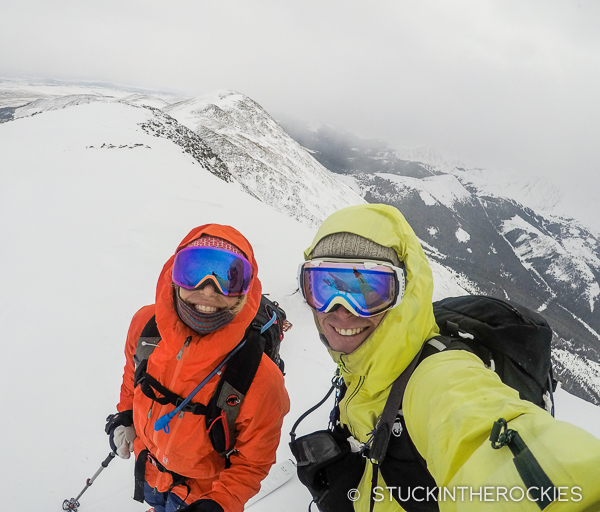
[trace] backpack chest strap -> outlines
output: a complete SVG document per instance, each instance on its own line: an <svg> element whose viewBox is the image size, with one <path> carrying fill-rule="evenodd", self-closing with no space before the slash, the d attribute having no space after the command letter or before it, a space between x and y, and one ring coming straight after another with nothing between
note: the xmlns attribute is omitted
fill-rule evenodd
<svg viewBox="0 0 600 512"><path fill-rule="evenodd" d="M146 368L147 364L147 360L140 365L136 371L135 386L139 385L142 392L150 399L162 405L172 404L175 408L180 406L184 399L164 386L156 379L146 372ZM207 406L199 403L190 402L181 409L184 412L189 412L195 415L206 415L207 410Z"/></svg>

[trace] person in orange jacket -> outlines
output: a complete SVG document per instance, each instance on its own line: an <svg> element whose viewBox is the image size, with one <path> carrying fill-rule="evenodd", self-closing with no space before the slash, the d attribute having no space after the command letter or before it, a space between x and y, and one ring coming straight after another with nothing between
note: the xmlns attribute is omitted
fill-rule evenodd
<svg viewBox="0 0 600 512"><path fill-rule="evenodd" d="M151 318L155 317L161 340L148 358L146 372L178 397L186 398L242 340L259 307L262 290L251 245L238 231L228 226L210 224L194 228L180 243L175 254L165 264L158 281L155 304L143 307L134 316L128 333L125 351L126 361L117 414L110 416L106 428L113 452L126 459L134 450L136 458L136 491L157 512L171 512L184 509L188 512L241 512L247 500L259 491L261 481L274 463L283 420L290 408L282 374L274 362L263 354L256 374L244 398L235 422L236 439L233 452L225 459L214 449L208 434L204 416L183 411L173 417L168 427L155 429L158 419L173 411L174 404L162 405L145 394L139 385L134 386L135 354L142 331ZM193 398L192 404L208 404L219 382L219 375L215 375Z"/></svg>

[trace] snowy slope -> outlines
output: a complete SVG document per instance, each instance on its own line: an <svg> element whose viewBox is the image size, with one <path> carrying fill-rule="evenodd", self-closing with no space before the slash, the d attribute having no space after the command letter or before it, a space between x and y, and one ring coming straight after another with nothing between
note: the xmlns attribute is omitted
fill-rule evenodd
<svg viewBox="0 0 600 512"><path fill-rule="evenodd" d="M485 169L467 169L463 167L459 168L455 167L450 171L464 182L476 187L487 195L499 197L508 197L534 210L540 211L549 215L558 214L558 206L562 200L562 193L553 185L543 179L503 174L501 179L496 171Z"/></svg>
<svg viewBox="0 0 600 512"><path fill-rule="evenodd" d="M296 267L316 231L248 195L235 179L218 178L219 160L205 153L188 153L175 127L151 110L118 103L95 102L52 111L0 124L0 236L2 251L0 270L0 326L5 340L0 366L4 422L0 428L3 459L2 510L59 510L63 499L76 496L110 451L103 430L106 416L115 410L124 360L123 345L131 316L140 306L153 302L156 280L163 264L183 236L194 226L210 222L231 224L246 235L255 248L263 288L281 303L294 326L281 345L293 407L285 422L278 459L288 459L287 434L298 416L323 396L335 367L316 336L311 313L296 292ZM82 498L81 512L142 511L147 508L131 500L133 461L114 460ZM310 495L295 479L251 508L257 512L305 512ZM600 409L561 391L558 396L559 418L572 421L600 437ZM435 298L462 293L448 269L434 262ZM326 406L303 422L299 434L325 427L328 411Z"/></svg>
<svg viewBox="0 0 600 512"><path fill-rule="evenodd" d="M0 107L15 107L24 105L38 99L50 99L68 96L89 95L132 101L155 107L176 102L184 99L180 94L164 91L160 91L93 82L70 82L57 80L27 79L20 79L1 77L0 82Z"/></svg>
<svg viewBox="0 0 600 512"><path fill-rule="evenodd" d="M232 91L218 91L207 95L167 106L163 110L199 135L227 165L233 176L258 198L280 211L315 227L327 216L340 208L366 202L360 196L337 180L335 176L310 156L308 152L292 139L262 107L248 97Z"/></svg>

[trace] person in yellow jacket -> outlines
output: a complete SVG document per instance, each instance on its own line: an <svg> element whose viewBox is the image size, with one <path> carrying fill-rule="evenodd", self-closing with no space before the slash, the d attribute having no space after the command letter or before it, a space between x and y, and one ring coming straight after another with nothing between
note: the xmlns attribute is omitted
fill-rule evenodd
<svg viewBox="0 0 600 512"><path fill-rule="evenodd" d="M368 204L341 209L325 220L307 251L299 273L301 292L313 310L319 335L336 363L345 389L337 408L335 436L338 448L318 437L313 447L303 447L307 465L298 467L301 481L309 487L321 512L354 512L443 511L600 511L600 440L574 425L559 421L535 404L523 400L475 355L465 350L445 350L424 359L416 368L406 387L402 407L394 422L385 460L375 473L373 461L361 455L361 447L368 446L394 383L418 354L425 342L439 334L432 308L433 279L429 264L415 233L399 211L388 205ZM500 417L508 421L504 429L516 430L555 488L542 502L527 491L509 448L493 449L489 440L492 427ZM316 454L334 454L329 462L320 463ZM311 471L311 466L319 469L318 478Z"/></svg>

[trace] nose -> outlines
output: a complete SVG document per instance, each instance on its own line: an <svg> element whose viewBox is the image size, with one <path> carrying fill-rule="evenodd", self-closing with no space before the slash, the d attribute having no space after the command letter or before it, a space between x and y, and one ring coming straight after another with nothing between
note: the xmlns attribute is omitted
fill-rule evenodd
<svg viewBox="0 0 600 512"><path fill-rule="evenodd" d="M334 306L334 308L329 313L340 319L346 319L355 315L352 313L342 305L338 304Z"/></svg>
<svg viewBox="0 0 600 512"><path fill-rule="evenodd" d="M198 293L201 295L208 297L215 296L213 295L218 295L219 293L216 288L215 284L208 280L201 287L196 290L196 293Z"/></svg>

